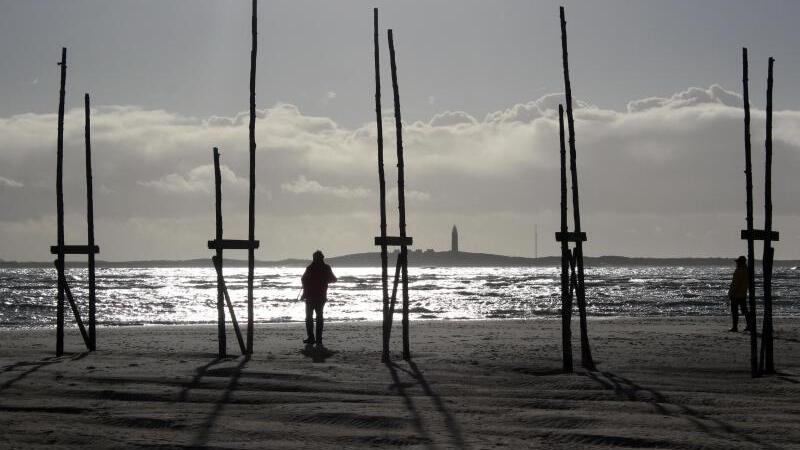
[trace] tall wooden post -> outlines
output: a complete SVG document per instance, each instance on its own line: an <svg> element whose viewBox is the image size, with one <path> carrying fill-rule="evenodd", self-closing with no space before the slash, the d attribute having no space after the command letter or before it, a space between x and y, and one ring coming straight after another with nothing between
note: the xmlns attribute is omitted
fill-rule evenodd
<svg viewBox="0 0 800 450"><path fill-rule="evenodd" d="M223 274L223 249L240 250L252 250L259 247L259 241L247 240L223 239L223 229L222 210L220 156L218 148L213 147L215 196L215 218L216 230L215 239L208 242L208 249L215 249L215 254L212 258L212 262L215 268L217 276L217 301L218 323L218 354L220 358L225 357L227 352L225 318L224 306L227 303L231 324L235 333L240 350L243 355L248 355L248 348L242 335L231 300L228 293Z"/></svg>
<svg viewBox="0 0 800 450"><path fill-rule="evenodd" d="M748 70L748 57L747 48L742 48L743 78L744 131L745 149L746 200L746 213L748 264L748 290L749 308L748 326L750 330L751 370L751 377L759 376L756 316L754 255L753 222L753 194L751 148L749 91Z"/></svg>
<svg viewBox="0 0 800 450"><path fill-rule="evenodd" d="M773 342L772 305L771 280L772 276L772 265L774 253L772 246L772 199L771 195L772 149L772 125L773 71L774 58L770 57L768 61L768 71L766 117L765 162L765 233L763 258L764 296L764 319L762 335L761 367L764 374L774 374Z"/></svg>
<svg viewBox="0 0 800 450"><path fill-rule="evenodd" d="M64 311L65 287L64 224L63 183L63 145L64 123L65 86L66 76L66 48L62 48L60 67L60 82L57 137L57 170L56 183L57 205L57 275L58 279L57 298L57 332L56 355L61 356L64 350Z"/></svg>
<svg viewBox="0 0 800 450"><path fill-rule="evenodd" d="M397 152L399 221L401 244L399 258L402 258L402 299L403 315L402 320L403 342L403 359L407 360L411 359L409 340L409 307L408 284L407 249L405 242L407 236L406 227L406 218L404 188L404 167L402 133L402 125L396 63L393 39L393 31L388 29L388 39L390 55L391 73L393 88Z"/></svg>
<svg viewBox="0 0 800 450"><path fill-rule="evenodd" d="M226 332L225 328L224 295L224 281L222 273L223 261L223 248L221 245L216 247L217 293L218 333L218 353L220 359L226 357ZM214 170L215 194L216 238L217 242L222 242L223 236L223 223L222 214L220 156L218 148L214 146L213 150Z"/></svg>
<svg viewBox="0 0 800 450"><path fill-rule="evenodd" d="M562 356L564 372L573 372L571 337L572 297L570 287L570 254L568 240L561 239L561 290L562 312ZM561 212L561 236L566 236L568 231L567 216L568 211L567 198L566 154L563 105L559 104L559 134L560 152Z"/></svg>
<svg viewBox="0 0 800 450"><path fill-rule="evenodd" d="M87 92L84 99L85 101L85 154L86 176L87 208L88 278L89 314L89 333L90 351L96 351L96 296L95 263L95 254L94 249L95 243L93 213L93 199L92 176L91 153L90 116L90 97Z"/></svg>
<svg viewBox="0 0 800 450"><path fill-rule="evenodd" d="M577 279L576 294L580 319L582 365L589 370L594 370L595 366L592 357L588 337L586 317L584 270L581 231L577 172L576 163L576 149L571 87L569 76L566 23L564 9L560 7L562 50L562 55L565 89L567 119L569 134L570 166L572 186L574 227L576 237L575 257L577 268Z"/></svg>
<svg viewBox="0 0 800 450"><path fill-rule="evenodd" d="M255 238L255 160L256 152L255 129L256 114L255 109L255 85L257 45L257 0L252 0L252 11L251 34L252 40L250 69L249 165L248 240L223 239L223 223L222 218L220 157L218 147L213 149L215 180L215 197L216 235L214 240L208 241L208 249L215 249L215 254L212 259L217 275L218 348L219 357L223 357L227 354L224 305L227 304L232 325L242 354L248 357L253 353L254 319L253 289L254 279L254 251L261 245ZM247 320L246 341L242 335L230 297L223 277L223 249L240 250L248 250L247 305Z"/></svg>
<svg viewBox="0 0 800 450"><path fill-rule="evenodd" d="M390 333L387 329L390 323L388 316L389 312L388 267L388 250L386 242L387 230L386 207L386 198L382 118L379 49L379 32L378 9L374 8L373 12L374 18L374 52L375 74L375 103L377 134L378 160L380 222L382 282L383 314L382 359L385 362L389 360L389 339Z"/></svg>
<svg viewBox="0 0 800 450"><path fill-rule="evenodd" d="M249 133L249 191L248 240L252 243L255 239L255 179L256 145L255 137L256 107L255 95L256 77L257 33L257 0L252 0L251 36L252 41L251 48L250 75L250 110ZM253 354L253 317L254 313L253 302L254 262L254 248L251 244L248 249L248 282L247 305L248 319L247 338L247 354Z"/></svg>

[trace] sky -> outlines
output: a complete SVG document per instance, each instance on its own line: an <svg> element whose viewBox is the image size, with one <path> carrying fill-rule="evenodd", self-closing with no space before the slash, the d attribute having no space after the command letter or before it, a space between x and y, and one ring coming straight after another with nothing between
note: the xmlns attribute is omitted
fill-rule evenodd
<svg viewBox="0 0 800 450"><path fill-rule="evenodd" d="M378 213L372 32L372 7L380 7L383 104L391 231L397 228L393 118L386 29L394 29L406 154L407 223L417 248L448 249L452 224L459 225L461 250L533 257L535 225L539 225L539 256L558 254L553 232L559 227L557 104L564 102L558 5L566 5L583 225L589 236L586 254L671 257L736 256L746 249L738 233L744 226L744 157L741 97L741 47L749 47L757 227L763 224L763 161L767 57L775 56L773 227L781 232L776 258L800 258L799 193L800 141L800 54L797 49L800 3L791 1L455 1L261 1L259 5L256 237L261 240L258 260L307 257L318 247L330 255L373 251L372 237L378 233ZM65 185L67 243L86 242L82 94L91 93L96 235L103 260L203 258L209 255L204 243L214 235L212 146L221 148L225 237L244 238L247 232L247 121L251 2L227 0L41 0L26 2L0 0L0 208L1 259L46 261L56 237L55 201L56 131L60 48L68 47Z"/></svg>

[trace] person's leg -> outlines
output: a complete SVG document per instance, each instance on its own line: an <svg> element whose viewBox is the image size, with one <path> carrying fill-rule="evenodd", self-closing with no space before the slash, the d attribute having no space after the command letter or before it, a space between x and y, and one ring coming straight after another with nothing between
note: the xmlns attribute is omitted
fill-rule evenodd
<svg viewBox="0 0 800 450"><path fill-rule="evenodd" d="M732 297L731 302L732 323L732 327L729 331L738 331L738 300Z"/></svg>
<svg viewBox="0 0 800 450"><path fill-rule="evenodd" d="M304 343L314 343L315 339L313 325L313 317L312 315L314 310L312 302L307 299L305 303L306 309L306 317L305 322L306 320L307 339Z"/></svg>
<svg viewBox="0 0 800 450"><path fill-rule="evenodd" d="M322 337L324 322L323 310L324 306L324 302L322 302L317 305L316 304L314 308L316 312L316 339L317 343L322 343Z"/></svg>
<svg viewBox="0 0 800 450"><path fill-rule="evenodd" d="M751 324L751 317L748 310L745 298L737 299L741 313L745 319L746 323L746 331L749 331Z"/></svg>

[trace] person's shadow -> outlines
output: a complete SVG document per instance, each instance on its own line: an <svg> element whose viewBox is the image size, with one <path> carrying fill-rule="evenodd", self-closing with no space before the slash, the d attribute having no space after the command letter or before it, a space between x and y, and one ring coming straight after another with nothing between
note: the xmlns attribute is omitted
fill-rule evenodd
<svg viewBox="0 0 800 450"><path fill-rule="evenodd" d="M300 351L305 356L311 358L314 363L324 363L329 357L333 356L336 352L331 350L320 344L316 346L312 344L306 344L304 348Z"/></svg>

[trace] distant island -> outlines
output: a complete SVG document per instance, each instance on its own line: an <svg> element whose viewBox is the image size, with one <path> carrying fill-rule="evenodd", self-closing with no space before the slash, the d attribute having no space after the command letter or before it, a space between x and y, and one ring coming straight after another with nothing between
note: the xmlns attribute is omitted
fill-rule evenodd
<svg viewBox="0 0 800 450"><path fill-rule="evenodd" d="M458 227L453 224L450 234L451 245L449 250L439 251L431 249L409 249L408 264L413 267L561 267L561 256L529 257L509 256L493 254L461 251ZM626 266L734 266L733 257L667 258L611 256L589 257L585 255L584 260L587 266ZM178 260L96 261L98 267L144 268L163 267L203 267L212 268L211 253L207 258ZM330 257L325 260L334 267L380 267L381 261L380 252L366 252ZM275 261L255 261L255 267L304 267L311 263L310 259L289 258ZM28 262L6 261L0 257L0 267L53 267L53 262ZM247 260L224 258L225 267L247 267ZM774 265L780 267L789 267L800 266L800 260L775 260ZM389 255L389 266L394 269L399 251L398 247L391 247ZM85 267L87 262L77 259L72 261L67 261L67 267ZM538 236L535 232L536 250L538 254Z"/></svg>
<svg viewBox="0 0 800 450"><path fill-rule="evenodd" d="M549 256L537 258L521 257L460 251L409 250L409 265L415 267L560 267L560 256ZM710 257L706 258L662 258L611 256L587 257L585 259L587 266L733 266L733 258ZM212 267L210 258L179 260L97 261L98 267L138 267L142 268L163 267ZM380 267L380 252L367 252L325 258L327 262L335 267ZM305 267L311 260L291 258L274 261L255 261L256 267ZM24 262L0 260L0 268L33 267L52 267L52 262ZM225 259L225 267L246 267L248 261L237 259ZM774 265L784 267L800 266L800 260L776 260ZM394 267L398 252L394 251L389 254L389 266ZM68 261L68 267L85 267L85 261Z"/></svg>

